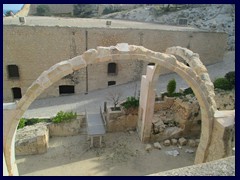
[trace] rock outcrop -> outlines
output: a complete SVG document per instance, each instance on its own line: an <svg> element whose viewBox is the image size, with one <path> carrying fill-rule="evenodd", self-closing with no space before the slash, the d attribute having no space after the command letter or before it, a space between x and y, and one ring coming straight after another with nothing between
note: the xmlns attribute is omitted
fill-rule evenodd
<svg viewBox="0 0 240 180"><path fill-rule="evenodd" d="M101 18L122 19L137 21L153 22L161 24L174 25L178 25L179 18L186 18L188 26L195 27L204 30L216 32L226 32L228 35L228 50L235 50L235 4L202 4L200 5L193 5L181 10L167 12L165 13L160 13L158 16L154 15L154 10L156 5L152 6L141 7L136 9L131 10L127 12L120 12L112 14L102 16Z"/></svg>

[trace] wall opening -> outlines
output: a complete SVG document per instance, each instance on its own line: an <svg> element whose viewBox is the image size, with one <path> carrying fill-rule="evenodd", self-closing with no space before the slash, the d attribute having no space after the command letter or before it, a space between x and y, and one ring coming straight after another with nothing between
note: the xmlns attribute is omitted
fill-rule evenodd
<svg viewBox="0 0 240 180"><path fill-rule="evenodd" d="M9 65L7 66L8 72L8 77L11 78L19 78L19 70L17 65Z"/></svg>
<svg viewBox="0 0 240 180"><path fill-rule="evenodd" d="M69 94L74 94L75 92L75 87L72 85L62 85L60 86L59 87L59 93L60 95Z"/></svg>
<svg viewBox="0 0 240 180"><path fill-rule="evenodd" d="M116 75L117 73L117 64L115 63L109 63L108 66L108 75Z"/></svg>
<svg viewBox="0 0 240 180"><path fill-rule="evenodd" d="M21 88L17 87L13 87L15 88L12 88L13 99L18 99L22 98Z"/></svg>
<svg viewBox="0 0 240 180"><path fill-rule="evenodd" d="M108 81L108 86L111 86L116 84L116 81Z"/></svg>
<svg viewBox="0 0 240 180"><path fill-rule="evenodd" d="M188 21L187 18L179 18L178 20L178 24L183 26L187 26L188 25Z"/></svg>
<svg viewBox="0 0 240 180"><path fill-rule="evenodd" d="M155 66L155 63L148 63L148 66Z"/></svg>

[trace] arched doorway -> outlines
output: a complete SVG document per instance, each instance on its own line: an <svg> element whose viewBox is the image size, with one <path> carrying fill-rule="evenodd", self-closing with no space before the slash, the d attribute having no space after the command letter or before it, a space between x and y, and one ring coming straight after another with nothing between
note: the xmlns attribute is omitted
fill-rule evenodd
<svg viewBox="0 0 240 180"><path fill-rule="evenodd" d="M96 49L91 49L85 52L81 55L65 61L58 63L51 67L46 71L43 72L39 77L28 89L26 93L17 104L16 109L11 114L11 116L5 116L4 121L4 155L8 171L10 175L14 174L15 159L14 146L14 136L20 119L30 105L44 90L63 77L85 67L89 64L93 64L99 62L104 62L113 60L142 60L154 63L159 66L155 66L156 70L152 72L151 77L145 81L153 90L153 80L157 75L159 71L158 68L162 66L180 75L190 86L193 90L199 102L201 108L202 122L202 130L200 142L196 156L195 162L198 163L204 162L211 137L213 119L213 115L216 109L214 98L213 100L214 95L213 86L207 73L205 66L202 64L197 55L186 49L178 47L168 48L166 53L155 52L141 46L129 45L125 43L122 43L115 46L105 47L99 47ZM177 54L183 57L190 64L190 68L182 63L178 62L174 55L170 54ZM141 137L147 137L149 127L145 123L141 128ZM142 112L143 116L151 116L151 113L147 107L145 111ZM153 93L148 90L147 98L151 100Z"/></svg>

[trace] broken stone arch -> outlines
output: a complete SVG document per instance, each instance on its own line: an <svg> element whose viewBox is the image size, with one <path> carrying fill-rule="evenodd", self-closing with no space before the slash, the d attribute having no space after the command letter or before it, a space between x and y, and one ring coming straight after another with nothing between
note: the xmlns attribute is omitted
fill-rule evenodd
<svg viewBox="0 0 240 180"><path fill-rule="evenodd" d="M125 43L122 43L115 46L105 47L97 47L97 49L91 49L78 56L68 60L57 63L41 74L35 82L34 81L25 94L16 105L15 111L11 114L11 118L7 119L8 123L4 124L4 155L8 171L10 175L13 174L13 170L15 163L15 154L14 149L15 133L20 119L33 101L46 89L63 77L85 67L90 64L115 60L140 60L155 63L154 69L150 75L148 81L151 88L154 88L154 80L159 74L162 66L176 73L184 79L193 90L199 103L201 110L202 123L200 143L196 152L195 163L201 163L206 161L206 157L208 154L208 150L210 143L212 131L214 114L216 110L216 104L214 100L214 90L213 85L208 75L207 70L200 60L198 55L185 48L179 47L172 47L167 49L165 53L155 52L145 48L143 46L129 45ZM148 127L141 126L142 130L140 130L142 138L150 135L146 134ZM189 67L178 61L174 55L177 55L183 58L190 66ZM149 114L147 107L145 110L145 114Z"/></svg>

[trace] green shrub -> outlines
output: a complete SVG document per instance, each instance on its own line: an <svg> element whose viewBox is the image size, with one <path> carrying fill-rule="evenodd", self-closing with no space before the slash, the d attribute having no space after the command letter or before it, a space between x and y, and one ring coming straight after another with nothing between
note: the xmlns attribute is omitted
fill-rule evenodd
<svg viewBox="0 0 240 180"><path fill-rule="evenodd" d="M235 87L235 71L231 71L227 73L226 73L224 77L231 83L232 87Z"/></svg>
<svg viewBox="0 0 240 180"><path fill-rule="evenodd" d="M231 90L232 88L232 86L230 82L225 78L219 78L215 80L214 83L214 88L216 88L224 90Z"/></svg>
<svg viewBox="0 0 240 180"><path fill-rule="evenodd" d="M21 118L19 123L17 129L21 129L21 128L25 127L26 119L25 118Z"/></svg>
<svg viewBox="0 0 240 180"><path fill-rule="evenodd" d="M180 97L184 94L180 93L173 93L173 95L172 93L173 97Z"/></svg>
<svg viewBox="0 0 240 180"><path fill-rule="evenodd" d="M50 122L50 119L46 119L42 118L44 119L36 118L32 118L30 119L26 119L26 123L25 124L26 126L31 125L32 125L42 122Z"/></svg>
<svg viewBox="0 0 240 180"><path fill-rule="evenodd" d="M169 97L173 97L173 93L175 92L176 88L176 83L175 79L173 79L169 81L167 87L167 92Z"/></svg>
<svg viewBox="0 0 240 180"><path fill-rule="evenodd" d="M131 108L135 108L139 106L139 100L134 97L128 97L126 102L123 103L122 106L127 109Z"/></svg>
<svg viewBox="0 0 240 180"><path fill-rule="evenodd" d="M185 95L192 94L194 94L192 89L191 88L191 87L188 88L183 91L184 96Z"/></svg>
<svg viewBox="0 0 240 180"><path fill-rule="evenodd" d="M76 113L70 112L65 112L61 111L57 113L56 117L53 118L52 121L54 123L68 122L72 120L72 119L76 119L77 115Z"/></svg>

